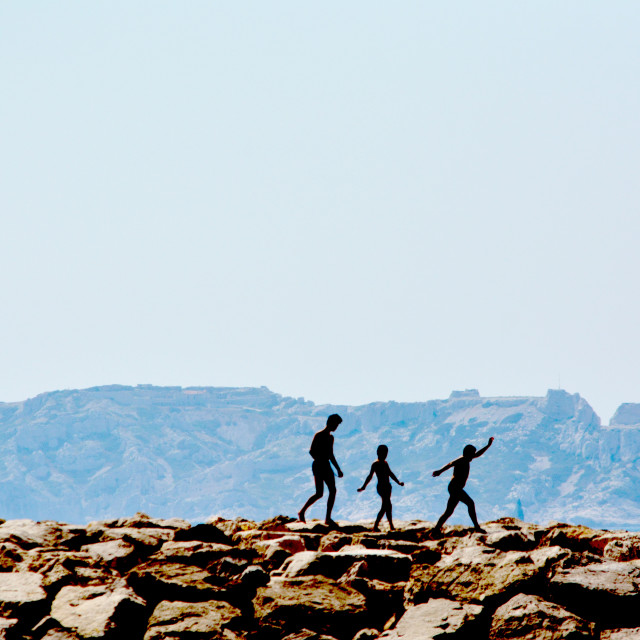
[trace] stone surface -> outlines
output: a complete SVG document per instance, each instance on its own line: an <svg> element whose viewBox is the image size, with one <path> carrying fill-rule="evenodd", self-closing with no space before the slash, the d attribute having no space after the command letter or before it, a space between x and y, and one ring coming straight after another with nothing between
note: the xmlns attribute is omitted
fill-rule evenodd
<svg viewBox="0 0 640 640"><path fill-rule="evenodd" d="M223 599L227 591L223 588L212 584L207 580L212 577L209 572L196 566L169 562L150 562L137 567L129 573L127 580L131 587L146 600L158 602L163 600L190 601L204 601L214 599Z"/></svg>
<svg viewBox="0 0 640 640"><path fill-rule="evenodd" d="M145 528L139 527L121 527L107 529L102 535L100 541L103 542L115 540L121 540L130 544L143 552L149 553L161 547L164 542L173 539L175 533L179 533L186 530L179 530L165 529L154 527Z"/></svg>
<svg viewBox="0 0 640 640"><path fill-rule="evenodd" d="M284 535L280 537L266 540L258 540L253 546L254 549L264 556L270 551L274 549L281 549L291 554L306 551L306 546L302 536L296 535Z"/></svg>
<svg viewBox="0 0 640 640"><path fill-rule="evenodd" d="M366 619L366 601L364 596L349 586L341 585L322 577L313 577L289 579L273 578L266 587L259 589L254 602L256 620L261 626L276 630L284 635L305 628L341 639L351 640L356 631L363 627Z"/></svg>
<svg viewBox="0 0 640 640"><path fill-rule="evenodd" d="M488 533L479 535L459 526L445 527L443 534L434 539L428 522L398 523L394 532L371 532L371 523L340 523L340 530L317 522L301 523L279 516L264 523L216 518L211 524L191 526L180 521L157 520L139 513L131 517L91 523L85 527L48 522L9 521L0 540L0 614L6 621L9 640L76 640L92 637L137 640L147 637L241 640L343 640L375 638L386 630L386 637L445 637L487 640L491 624L494 638L597 638L619 640L637 637L640 585L640 560L636 559L638 534L621 531L599 531L573 525L553 524L546 528L506 518L484 524Z"/></svg>
<svg viewBox="0 0 640 640"><path fill-rule="evenodd" d="M537 640L586 639L595 637L594 625L572 614L561 606L544 600L538 596L519 594L497 609L492 618L489 640L513 639L524 640Z"/></svg>
<svg viewBox="0 0 640 640"><path fill-rule="evenodd" d="M97 543L82 546L81 551L87 554L100 563L115 568L124 570L134 565L136 560L136 550L134 545L121 539Z"/></svg>
<svg viewBox="0 0 640 640"><path fill-rule="evenodd" d="M336 552L325 553L308 551L295 554L285 562L282 568L284 578L290 578L308 575L321 575L331 578L336 579L343 575L354 565L360 562L366 562L368 569L368 576L390 582L400 582L408 579L411 567L411 559L408 555L389 550L369 549L362 547L347 546Z"/></svg>
<svg viewBox="0 0 640 640"><path fill-rule="evenodd" d="M19 573L0 573L0 615L11 618L15 616L21 618L38 614L46 604L46 593L42 586L43 578L41 574L30 572L21 572Z"/></svg>
<svg viewBox="0 0 640 640"><path fill-rule="evenodd" d="M592 619L610 628L618 626L635 626L640 619L640 561L608 562L575 567L568 569L559 569L551 579L549 585L550 593L554 600L586 618Z"/></svg>
<svg viewBox="0 0 640 640"><path fill-rule="evenodd" d="M16 637L17 629L19 621L17 618L4 618L0 617L0 640L9 640Z"/></svg>
<svg viewBox="0 0 640 640"><path fill-rule="evenodd" d="M600 636L600 640L640 640L640 626L635 628L603 630Z"/></svg>
<svg viewBox="0 0 640 640"><path fill-rule="evenodd" d="M125 633L134 638L137 630L144 629L144 614L145 602L128 588L122 587L111 589L107 587L88 587L66 586L58 593L51 606L51 616L63 627L74 631L82 638L124 637Z"/></svg>
<svg viewBox="0 0 640 640"><path fill-rule="evenodd" d="M542 586L549 570L563 559L569 556L569 551L556 547L541 548L530 552L502 552L489 547L471 543L467 546L458 547L451 555L443 555L442 559L433 565L419 565L413 567L410 581L407 590L408 601L418 605L432 597L452 597L459 600L484 603L489 600L495 601L497 606L522 590L531 590Z"/></svg>
<svg viewBox="0 0 640 640"><path fill-rule="evenodd" d="M198 541L197 539L190 541L171 541L165 542L159 550L149 557L149 562L177 562L205 567L210 563L223 557L248 558L250 555L235 547L225 544Z"/></svg>
<svg viewBox="0 0 640 640"><path fill-rule="evenodd" d="M9 520L0 525L0 542L11 542L22 548L54 546L67 541L74 537L74 534L68 529L55 522L48 521L44 522L36 522L32 520L24 519L19 520Z"/></svg>
<svg viewBox="0 0 640 640"><path fill-rule="evenodd" d="M482 612L482 606L456 602L446 599L434 599L426 603L411 607L400 619L394 629L385 632L381 637L387 640L430 640L467 637L472 639L476 631L480 634L479 617Z"/></svg>
<svg viewBox="0 0 640 640"><path fill-rule="evenodd" d="M240 616L241 612L227 603L218 601L192 602L168 601L162 601L156 607L149 620L144 640L158 640L164 638L178 639L199 637L213 640L224 637L223 631L232 621Z"/></svg>
<svg viewBox="0 0 640 640"><path fill-rule="evenodd" d="M0 545L0 572L9 572L14 570L18 564L20 564L24 559L27 553L19 546L10 542L2 542Z"/></svg>
<svg viewBox="0 0 640 640"><path fill-rule="evenodd" d="M48 631L42 638L42 640L79 640L79 636L75 633L71 631L63 629L57 628Z"/></svg>

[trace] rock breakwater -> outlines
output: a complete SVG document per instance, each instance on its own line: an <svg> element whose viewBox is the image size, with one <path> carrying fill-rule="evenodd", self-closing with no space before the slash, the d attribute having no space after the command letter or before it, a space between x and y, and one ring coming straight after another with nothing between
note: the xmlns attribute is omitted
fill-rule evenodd
<svg viewBox="0 0 640 640"><path fill-rule="evenodd" d="M243 519L216 519L194 526L181 519L160 520L140 515L80 526L15 519L0 524L0 638L43 640L115 639L338 640L499 639L575 639L628 640L640 637L640 534L606 531L558 523L543 527L508 518L485 523L486 535L457 526L445 527L443 535L433 539L431 522L415 521L399 523L397 531L373 533L370 523L340 523L337 530L315 521L304 524L282 516L258 523Z"/></svg>

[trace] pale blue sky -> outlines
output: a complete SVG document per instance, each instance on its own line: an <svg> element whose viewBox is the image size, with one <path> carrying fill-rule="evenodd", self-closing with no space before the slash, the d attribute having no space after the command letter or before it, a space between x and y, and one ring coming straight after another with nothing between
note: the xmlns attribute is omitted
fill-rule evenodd
<svg viewBox="0 0 640 640"><path fill-rule="evenodd" d="M638 292L640 220L640 5L636 2L319 2L22 2L0 2L0 205L2 213L0 352L0 401L20 400L46 390L110 383L244 386L265 385L277 392L323 402L356 404L376 400L424 400L448 395L452 389L475 387L484 395L541 395L557 385L584 395L606 422L620 402L640 401L640 353Z"/></svg>

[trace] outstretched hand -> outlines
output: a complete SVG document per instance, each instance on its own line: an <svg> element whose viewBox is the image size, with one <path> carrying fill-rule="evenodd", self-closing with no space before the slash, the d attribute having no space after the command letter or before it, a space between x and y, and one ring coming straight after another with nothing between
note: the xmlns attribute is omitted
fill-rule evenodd
<svg viewBox="0 0 640 640"><path fill-rule="evenodd" d="M365 490L365 487L361 487L356 490L359 492L361 492Z"/></svg>
<svg viewBox="0 0 640 640"><path fill-rule="evenodd" d="M432 473L433 477L437 477L437 476L441 475L442 471L441 470L437 470Z"/></svg>
<svg viewBox="0 0 640 640"><path fill-rule="evenodd" d="M490 446L494 441L494 437L490 437L489 439L488 446Z"/></svg>
<svg viewBox="0 0 640 640"><path fill-rule="evenodd" d="M401 486L404 486L404 482L399 482L400 487Z"/></svg>

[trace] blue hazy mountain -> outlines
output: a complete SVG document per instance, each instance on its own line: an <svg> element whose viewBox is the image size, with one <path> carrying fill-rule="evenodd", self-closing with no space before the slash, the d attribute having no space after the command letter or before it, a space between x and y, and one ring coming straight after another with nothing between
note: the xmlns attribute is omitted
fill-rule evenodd
<svg viewBox="0 0 640 640"><path fill-rule="evenodd" d="M280 513L295 515L313 489L308 450L314 432L323 427L328 414L338 412L345 420L336 433L335 454L346 476L339 483L334 517L350 520L375 517L380 502L372 486L363 495L356 492L367 473L379 443L388 444L390 466L406 486L393 488L394 518L435 520L445 506L449 473L433 479L431 472L457 456L468 442L482 447L490 436L496 436L493 448L472 463L468 492L475 498L480 521L511 514L537 523L558 520L609 528L640 528L640 405L623 404L606 427L580 395L552 389L543 397L481 397L476 390L453 392L448 399L412 403L380 402L359 406L317 405L305 399L284 397L264 388L205 388L105 386L82 390L55 391L18 403L0 403L1 450L0 455L0 517L46 519L76 522L127 515L140 510L159 517L178 516L197 521L212 515L261 519ZM323 517L324 500L311 508L308 517ZM468 522L466 511L461 504L451 522Z"/></svg>

